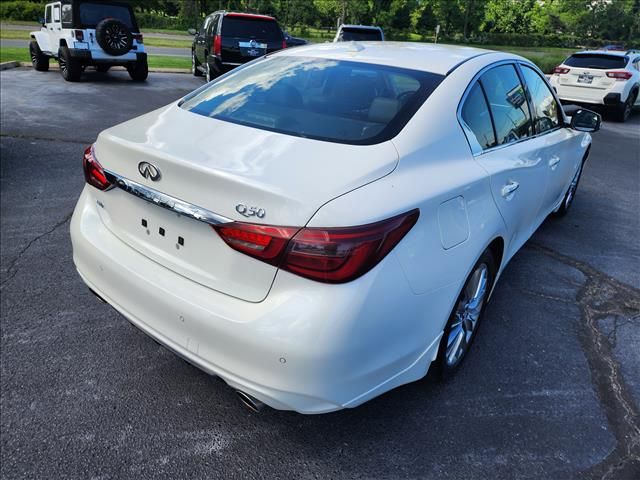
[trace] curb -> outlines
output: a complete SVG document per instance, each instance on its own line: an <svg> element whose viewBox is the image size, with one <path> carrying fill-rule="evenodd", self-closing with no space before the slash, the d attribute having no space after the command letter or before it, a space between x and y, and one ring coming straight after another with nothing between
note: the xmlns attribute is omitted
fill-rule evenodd
<svg viewBox="0 0 640 480"><path fill-rule="evenodd" d="M16 68L23 67L32 68L32 64L28 62L8 61L10 62L6 62L0 63L0 71ZM190 69L172 68L149 68L149 73L180 73L182 74L191 73ZM50 70L59 70L58 66L55 62L50 65ZM125 71L125 67L113 67L114 70Z"/></svg>

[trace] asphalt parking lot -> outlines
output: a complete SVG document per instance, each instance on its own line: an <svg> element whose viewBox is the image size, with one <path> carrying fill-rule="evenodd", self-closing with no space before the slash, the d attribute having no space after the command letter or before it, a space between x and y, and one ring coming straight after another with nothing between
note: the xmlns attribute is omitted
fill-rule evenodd
<svg viewBox="0 0 640 480"><path fill-rule="evenodd" d="M204 83L186 74L151 74L147 84L131 83L126 72L88 73L81 84L65 83L57 72L38 73L26 68L1 71L0 210L1 377L0 382L1 478L395 478L640 479L640 112L625 124L605 122L594 143L572 211L563 220L548 219L507 268L494 295L475 345L459 375L444 385L429 378L397 389L355 409L314 417L270 410L255 415L242 407L233 392L222 381L202 373L152 341L88 292L72 265L68 220L84 182L81 166L82 151L102 129L166 104Z"/></svg>

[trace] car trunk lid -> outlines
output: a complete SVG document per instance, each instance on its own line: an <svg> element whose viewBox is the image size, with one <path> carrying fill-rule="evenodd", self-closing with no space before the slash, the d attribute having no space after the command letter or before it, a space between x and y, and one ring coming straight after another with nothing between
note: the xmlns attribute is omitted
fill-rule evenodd
<svg viewBox="0 0 640 480"><path fill-rule="evenodd" d="M398 155L390 141L371 146L357 146L300 138L230 123L185 111L174 104L104 131L98 138L95 148L96 157L105 169L141 185L235 221L298 227L304 226L317 210L329 200L390 173L397 165ZM136 197L121 189L100 192L101 218L111 231L134 249L178 273L213 289L249 301L260 301L267 295L277 268L249 257L228 247L210 226ZM161 174L156 181L144 177L139 170L141 161L153 165Z"/></svg>

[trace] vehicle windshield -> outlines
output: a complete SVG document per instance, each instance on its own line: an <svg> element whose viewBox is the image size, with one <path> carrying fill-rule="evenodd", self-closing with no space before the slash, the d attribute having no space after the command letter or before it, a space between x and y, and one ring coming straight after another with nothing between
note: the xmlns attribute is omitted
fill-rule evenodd
<svg viewBox="0 0 640 480"><path fill-rule="evenodd" d="M341 30L340 39L344 41L381 41L382 39L381 31L377 29L365 28L346 27Z"/></svg>
<svg viewBox="0 0 640 480"><path fill-rule="evenodd" d="M603 69L615 69L624 68L628 61L628 57L619 55L597 54L574 54L564 62L565 65L578 68Z"/></svg>
<svg viewBox="0 0 640 480"><path fill-rule="evenodd" d="M223 19L222 31L222 35L228 37L265 40L270 41L280 41L284 38L282 32L276 21L257 18L233 16L228 15Z"/></svg>
<svg viewBox="0 0 640 480"><path fill-rule="evenodd" d="M445 77L432 73L357 62L290 56L276 57L262 59L236 71L205 89L195 92L184 100L180 107L197 114L229 122L301 137L348 144L374 144L390 139L398 133Z"/></svg>
<svg viewBox="0 0 640 480"><path fill-rule="evenodd" d="M82 2L79 6L79 17L81 25L86 28L91 28L96 26L101 20L108 18L114 18L124 23L128 28L132 29L135 27L130 10L127 6L119 5L113 5L102 3Z"/></svg>

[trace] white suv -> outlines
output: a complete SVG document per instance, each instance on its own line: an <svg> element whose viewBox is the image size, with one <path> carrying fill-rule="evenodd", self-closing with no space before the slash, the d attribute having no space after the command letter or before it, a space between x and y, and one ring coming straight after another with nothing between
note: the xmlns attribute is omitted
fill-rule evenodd
<svg viewBox="0 0 640 480"><path fill-rule="evenodd" d="M633 108L640 105L640 51L635 50L621 51L600 50L579 52L570 56L560 65L554 69L550 82L563 102L604 105L610 108L616 119L623 122L627 120Z"/></svg>
<svg viewBox="0 0 640 480"><path fill-rule="evenodd" d="M139 31L132 8L127 3L93 0L64 0L47 4L41 30L31 32L30 55L34 69L40 71L48 71L50 58L58 59L62 76L66 81L78 81L87 66L94 66L99 72L106 72L112 66L125 66L134 81L145 81L148 75L147 55L144 50L143 38Z"/></svg>

